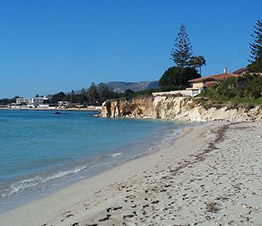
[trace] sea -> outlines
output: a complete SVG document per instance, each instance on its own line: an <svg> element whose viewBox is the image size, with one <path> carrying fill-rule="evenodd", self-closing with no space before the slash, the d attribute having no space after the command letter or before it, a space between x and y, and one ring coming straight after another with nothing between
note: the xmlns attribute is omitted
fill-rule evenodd
<svg viewBox="0 0 262 226"><path fill-rule="evenodd" d="M131 160L153 152L160 149L167 140L174 139L180 131L185 125L180 123L176 123L172 121L132 119L113 119L94 117L95 112L66 111L62 111L57 114L53 111L13 110L0 110L0 213L47 195L61 188L83 179L91 177Z"/></svg>

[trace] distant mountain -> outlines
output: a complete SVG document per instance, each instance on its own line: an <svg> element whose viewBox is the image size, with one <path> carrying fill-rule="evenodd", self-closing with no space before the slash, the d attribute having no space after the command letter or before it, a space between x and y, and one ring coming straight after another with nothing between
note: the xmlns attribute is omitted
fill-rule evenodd
<svg viewBox="0 0 262 226"><path fill-rule="evenodd" d="M108 82L103 84L106 84L111 90L112 88L114 92L122 93L126 91L128 89L130 89L136 92L148 89L158 88L159 86L159 82L157 81L144 81L142 82ZM76 94L80 94L81 92L81 90L78 90L73 92ZM68 92L65 94L69 94L72 92ZM87 90L89 89L84 89Z"/></svg>
<svg viewBox="0 0 262 226"><path fill-rule="evenodd" d="M136 92L136 91L140 91L148 89L158 88L159 86L159 82L157 81L145 81L143 82L111 82L105 83L108 87L113 89L114 93L115 92L121 93L124 92L128 89L130 89Z"/></svg>

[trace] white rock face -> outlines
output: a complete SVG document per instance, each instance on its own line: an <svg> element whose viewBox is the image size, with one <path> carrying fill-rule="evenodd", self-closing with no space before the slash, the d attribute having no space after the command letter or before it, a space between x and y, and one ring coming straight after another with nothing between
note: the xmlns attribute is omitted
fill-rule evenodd
<svg viewBox="0 0 262 226"><path fill-rule="evenodd" d="M113 118L118 117L139 118L154 118L153 99L153 97L148 96L150 97L141 97L129 99L123 99L111 100L104 102L102 106L101 113L100 113L102 117L111 117Z"/></svg>
<svg viewBox="0 0 262 226"><path fill-rule="evenodd" d="M257 107L247 110L245 108L227 109L226 107L220 108L210 107L212 108L206 109L200 105L200 103L194 99L190 97L180 97L168 95L165 96L161 95L162 96L146 97L142 97L134 98L127 100L116 100L108 101L104 102L102 107L101 114L102 117L118 117L141 118L152 118L167 119L183 121L196 121L200 122L211 121L262 121L262 111L261 107Z"/></svg>

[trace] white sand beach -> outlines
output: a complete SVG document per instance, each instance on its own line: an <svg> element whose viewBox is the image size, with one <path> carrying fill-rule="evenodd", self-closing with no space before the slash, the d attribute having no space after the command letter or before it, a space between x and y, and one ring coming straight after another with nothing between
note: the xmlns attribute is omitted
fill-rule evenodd
<svg viewBox="0 0 262 226"><path fill-rule="evenodd" d="M262 225L262 124L254 123L214 123L186 129L170 148L168 145L155 153L129 162L97 176L82 181L62 189L42 199L34 201L0 215L0 226L45 226L68 225L72 226L111 225L233 225Z"/></svg>

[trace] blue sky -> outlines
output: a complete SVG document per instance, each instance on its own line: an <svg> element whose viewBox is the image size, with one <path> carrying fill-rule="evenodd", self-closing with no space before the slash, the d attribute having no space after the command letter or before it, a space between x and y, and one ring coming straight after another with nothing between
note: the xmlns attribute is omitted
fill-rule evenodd
<svg viewBox="0 0 262 226"><path fill-rule="evenodd" d="M111 81L143 81L158 80L166 69L174 65L170 59L170 52L177 34L182 23L184 23L192 44L195 55L202 55L206 58L207 64L202 70L202 76L210 75L222 72L224 66L233 71L248 64L249 44L253 39L250 35L257 20L262 18L262 0L189 0L185 1L177 0L56 0L0 0L0 78L0 98L18 96L33 96L37 94L51 94L61 91L71 91L89 87L91 82L97 83Z"/></svg>

